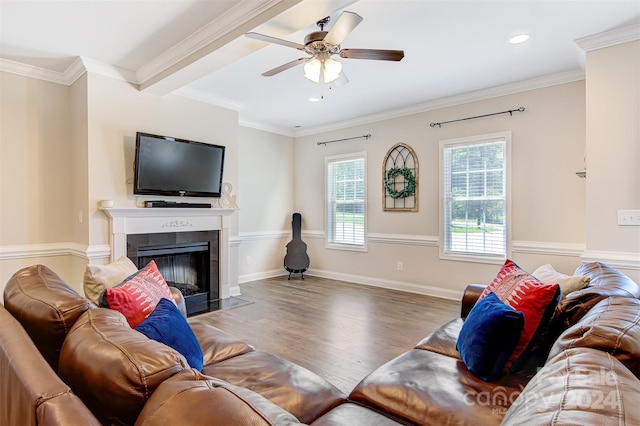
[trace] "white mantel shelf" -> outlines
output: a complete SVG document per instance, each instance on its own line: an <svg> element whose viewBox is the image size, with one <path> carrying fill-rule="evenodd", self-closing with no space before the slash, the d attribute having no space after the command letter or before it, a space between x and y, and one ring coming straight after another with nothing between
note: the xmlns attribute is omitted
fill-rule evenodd
<svg viewBox="0 0 640 426"><path fill-rule="evenodd" d="M229 216L239 209L209 208L136 208L100 208L108 216L112 218L121 217L170 217L193 216Z"/></svg>
<svg viewBox="0 0 640 426"><path fill-rule="evenodd" d="M127 235L132 234L203 231L218 230L219 234L219 287L220 297L224 299L230 297L230 279L229 275L230 267L229 263L230 259L229 235L230 229L229 217L239 209L233 208L100 208L110 218L112 262L127 254Z"/></svg>

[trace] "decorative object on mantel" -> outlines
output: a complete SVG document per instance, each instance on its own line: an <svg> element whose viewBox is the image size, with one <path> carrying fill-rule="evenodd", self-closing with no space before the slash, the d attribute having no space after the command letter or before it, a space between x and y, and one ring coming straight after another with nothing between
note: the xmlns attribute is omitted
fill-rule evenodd
<svg viewBox="0 0 640 426"><path fill-rule="evenodd" d="M222 193L220 198L214 200L213 204L213 208L238 208L236 201L236 195L231 195L232 190L233 188L231 184L225 181L222 185Z"/></svg>
<svg viewBox="0 0 640 426"><path fill-rule="evenodd" d="M524 112L526 108L522 107L518 107L520 108L498 112L481 115L469 117L453 120L442 122L434 122L430 123L430 127L438 126L440 128L442 124L447 124L462 121L486 117L503 114L508 114L512 117L514 112Z"/></svg>
<svg viewBox="0 0 640 426"><path fill-rule="evenodd" d="M364 138L368 140L373 135L369 134L365 135L347 138L333 140L327 141L317 142L317 145L325 145L332 143L346 141L357 139Z"/></svg>
<svg viewBox="0 0 640 426"><path fill-rule="evenodd" d="M388 151L383 162L382 173L383 211L418 211L418 159L413 149L409 146L399 142Z"/></svg>
<svg viewBox="0 0 640 426"><path fill-rule="evenodd" d="M114 203L113 200L110 200L106 199L104 200L100 200L99 204L99 208L101 209L108 208L112 208L114 207Z"/></svg>

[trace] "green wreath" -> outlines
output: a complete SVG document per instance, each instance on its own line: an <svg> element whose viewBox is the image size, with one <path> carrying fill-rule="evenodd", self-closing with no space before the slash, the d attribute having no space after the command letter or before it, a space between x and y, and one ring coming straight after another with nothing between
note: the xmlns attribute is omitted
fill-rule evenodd
<svg viewBox="0 0 640 426"><path fill-rule="evenodd" d="M416 180L412 171L406 167L393 167L386 171L386 176L384 183L385 188L390 197L395 198L404 198L413 195L415 191ZM402 175L405 180L405 186L399 191L394 188L395 176Z"/></svg>

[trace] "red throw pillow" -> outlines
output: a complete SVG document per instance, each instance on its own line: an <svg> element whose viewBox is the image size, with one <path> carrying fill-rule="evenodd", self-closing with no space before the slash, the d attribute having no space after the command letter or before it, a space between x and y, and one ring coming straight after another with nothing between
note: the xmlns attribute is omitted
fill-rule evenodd
<svg viewBox="0 0 640 426"><path fill-rule="evenodd" d="M131 328L135 328L152 313L161 298L166 298L174 303L169 287L159 271L155 262L152 260L148 265L126 279L116 287L106 289L106 297L109 307L122 313L126 318Z"/></svg>
<svg viewBox="0 0 640 426"><path fill-rule="evenodd" d="M506 364L505 369L516 370L525 360L534 343L548 323L560 298L559 284L545 284L539 281L533 276L529 274L512 261L507 259L499 272L488 287L482 292L479 301L493 291L503 303L524 314L524 327L518 343Z"/></svg>

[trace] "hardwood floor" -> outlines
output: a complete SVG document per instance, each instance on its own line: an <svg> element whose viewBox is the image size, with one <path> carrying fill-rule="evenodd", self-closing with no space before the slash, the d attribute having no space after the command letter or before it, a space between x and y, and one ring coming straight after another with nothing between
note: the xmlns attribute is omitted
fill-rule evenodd
<svg viewBox="0 0 640 426"><path fill-rule="evenodd" d="M411 348L421 339L445 322L459 316L460 302L309 276L302 280L296 277L289 280L284 276L241 284L241 298L253 303L191 317L190 321L206 322L247 341L258 350L272 353L314 371L348 394L362 378L379 366Z"/></svg>

